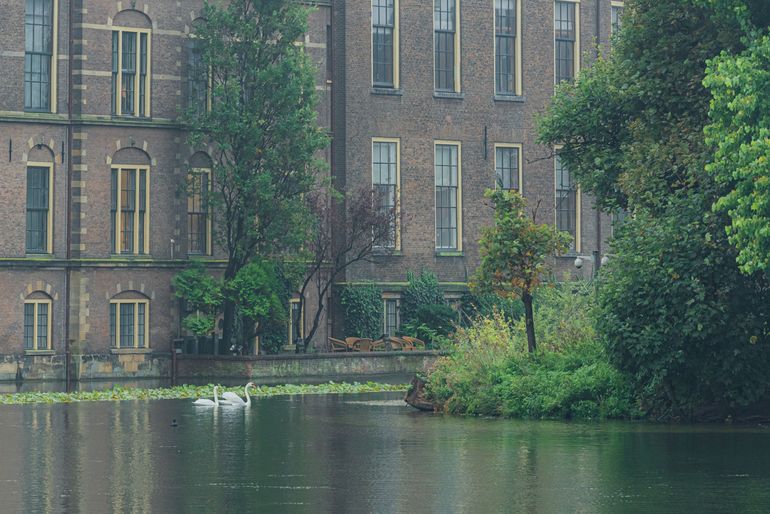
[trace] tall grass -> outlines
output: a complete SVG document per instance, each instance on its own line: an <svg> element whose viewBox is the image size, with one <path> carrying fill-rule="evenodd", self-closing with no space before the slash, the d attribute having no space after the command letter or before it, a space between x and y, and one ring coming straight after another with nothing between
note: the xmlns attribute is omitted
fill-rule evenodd
<svg viewBox="0 0 770 514"><path fill-rule="evenodd" d="M534 317L539 350L534 354L528 354L524 320L509 324L500 313L478 318L467 328L458 328L453 338L449 355L439 360L427 378L427 397L446 412L458 414L531 418L630 418L638 415L629 389L622 376L609 362L602 346L597 339L592 319L593 299L591 288L581 283L568 283L542 289L536 300Z"/></svg>

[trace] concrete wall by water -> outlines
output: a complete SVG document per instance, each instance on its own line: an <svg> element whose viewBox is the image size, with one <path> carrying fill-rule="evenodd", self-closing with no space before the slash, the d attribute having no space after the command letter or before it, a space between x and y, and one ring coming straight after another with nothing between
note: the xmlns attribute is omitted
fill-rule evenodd
<svg viewBox="0 0 770 514"><path fill-rule="evenodd" d="M264 380L298 377L334 377L379 375L411 374L431 366L441 353L430 351L408 352L346 353L260 356L215 356L179 355L177 362L177 380L191 379L230 378ZM71 377L73 381L89 380L169 379L172 374L170 353L142 353L120 354L102 354L73 355L71 363ZM24 380L65 381L65 357L61 354L47 355L0 355L0 381L15 381L19 376Z"/></svg>

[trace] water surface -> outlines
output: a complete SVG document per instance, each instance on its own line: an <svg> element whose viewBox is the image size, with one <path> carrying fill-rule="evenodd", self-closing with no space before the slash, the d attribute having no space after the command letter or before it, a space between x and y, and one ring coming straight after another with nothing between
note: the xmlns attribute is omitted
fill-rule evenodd
<svg viewBox="0 0 770 514"><path fill-rule="evenodd" d="M416 412L401 402L399 393L280 397L257 400L251 409L222 408L218 410L193 407L190 401L141 401L22 406L0 406L0 512L63 512L72 513L351 512L404 513L571 512L767 512L770 508L770 429L759 427L676 426L619 423L586 424L457 418Z"/></svg>

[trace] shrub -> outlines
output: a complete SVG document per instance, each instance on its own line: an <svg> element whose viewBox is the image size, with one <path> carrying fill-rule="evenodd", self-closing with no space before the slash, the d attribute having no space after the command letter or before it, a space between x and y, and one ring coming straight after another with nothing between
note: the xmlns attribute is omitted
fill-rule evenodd
<svg viewBox="0 0 770 514"><path fill-rule="evenodd" d="M344 311L345 332L347 336L377 339L382 335L383 305L381 289L372 283L360 286L349 286L343 289L341 296L341 301Z"/></svg>
<svg viewBox="0 0 770 514"><path fill-rule="evenodd" d="M430 347L437 348L445 346L445 342L452 331L457 317L457 312L449 306L441 304L420 305L416 310L416 315L412 320L401 327L401 332L408 335L412 335L428 343Z"/></svg>
<svg viewBox="0 0 770 514"><path fill-rule="evenodd" d="M639 415L629 387L623 376L612 365L591 327L592 296L583 294L582 286L573 291L572 285L543 289L535 300L535 316L542 332L539 336L542 343L534 355L527 352L526 336L523 320L512 326L499 311L487 317L478 317L467 327L459 327L451 339L451 354L439 360L427 379L426 396L446 412L459 414L533 418L631 418Z"/></svg>
<svg viewBox="0 0 770 514"><path fill-rule="evenodd" d="M437 277L431 271L423 270L419 276L415 276L413 272L407 272L408 287L402 292L401 299L401 317L402 325L407 324L411 324L417 317L417 312L420 307L428 305L441 305L445 304L444 297L438 283Z"/></svg>
<svg viewBox="0 0 770 514"><path fill-rule="evenodd" d="M465 293L460 300L460 325L468 326L476 317L491 317L495 311L500 312L509 322L513 322L521 318L524 313L523 305L520 300L504 298L492 293L481 294Z"/></svg>

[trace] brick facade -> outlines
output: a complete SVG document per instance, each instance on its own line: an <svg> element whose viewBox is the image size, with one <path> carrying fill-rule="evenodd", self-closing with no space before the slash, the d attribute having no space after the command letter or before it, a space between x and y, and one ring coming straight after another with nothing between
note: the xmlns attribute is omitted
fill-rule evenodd
<svg viewBox="0 0 770 514"><path fill-rule="evenodd" d="M0 289L6 293L0 303L0 354L23 354L23 303L30 294L42 293L52 298L53 352L63 353L66 339L85 352L109 352L109 300L126 292L149 301L150 349L168 353L173 339L181 335L178 307L170 280L187 262L186 200L180 193L187 171L208 149L189 149L176 119L187 102L187 45L192 24L200 16L203 0L146 2L94 0L58 0L55 111L48 113L24 112L24 3L0 0L0 66L5 73L0 85L0 206ZM336 187L351 192L371 182L371 140L375 137L400 138L401 161L402 250L397 254L351 267L340 283L374 280L391 292L402 288L407 270L433 269L448 292L459 293L478 263L477 237L481 227L491 222L491 210L483 201L483 190L494 185L494 143L521 143L523 150L523 191L531 201L541 200L540 219L553 221L554 179L551 150L535 144L535 117L548 102L553 89L553 0L536 0L522 3L523 95L514 102L494 99L493 0L461 0L460 7L461 93L454 99L433 96L433 3L420 0L400 0L400 89L391 95L371 88L371 0L317 1L304 44L316 67L320 125L329 127L334 141L326 153ZM150 171L150 205L149 255L111 255L110 212L110 169L116 164L146 165ZM111 116L112 31L118 26L151 29L150 117L143 118ZM438 139L462 143L463 251L447 257L435 251L433 143ZM52 252L40 256L25 253L27 165L30 161L53 163L52 200ZM600 2L600 42L606 45L610 19L610 0L584 0L579 4L583 66L588 66L595 34L595 1ZM595 224L590 198L582 197L582 253L595 249ZM321 347L329 334L330 318L313 341ZM214 269L222 265L223 253L217 249L207 260ZM561 259L555 267L569 270L571 259ZM337 238L345 231L332 227ZM602 219L605 232L610 221Z"/></svg>

